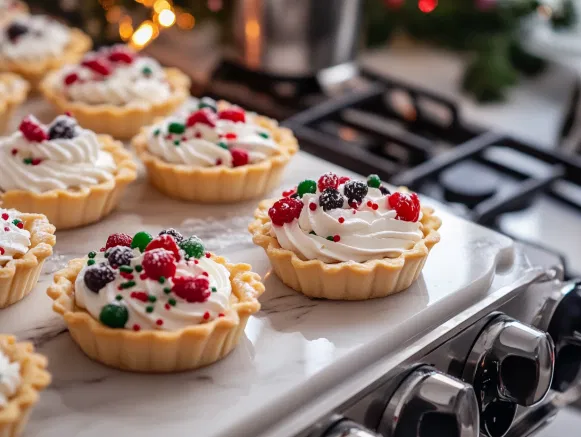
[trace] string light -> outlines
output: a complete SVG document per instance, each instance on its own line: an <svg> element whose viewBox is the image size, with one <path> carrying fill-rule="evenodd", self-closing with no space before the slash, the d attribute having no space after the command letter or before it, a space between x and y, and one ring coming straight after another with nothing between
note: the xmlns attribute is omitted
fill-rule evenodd
<svg viewBox="0 0 581 437"><path fill-rule="evenodd" d="M130 39L133 33L133 29L132 20L130 16L125 16L120 20L119 29L119 34L122 40L126 41Z"/></svg>
<svg viewBox="0 0 581 437"><path fill-rule="evenodd" d="M165 27L169 27L173 25L175 23L176 19L175 13L172 10L168 9L163 9L159 14L157 18L157 20L161 26Z"/></svg>
<svg viewBox="0 0 581 437"><path fill-rule="evenodd" d="M107 11L106 16L106 20L110 23L116 23L120 21L122 13L121 8L118 6L113 6Z"/></svg>
<svg viewBox="0 0 581 437"><path fill-rule="evenodd" d="M139 49L143 48L153 40L157 36L158 30L156 24L148 20L141 23L140 25L135 31L131 37L131 44L134 48Z"/></svg>
<svg viewBox="0 0 581 437"><path fill-rule="evenodd" d="M181 29L188 30L193 28L195 24L195 19L193 15L189 13L180 13L177 18L177 26Z"/></svg>
<svg viewBox="0 0 581 437"><path fill-rule="evenodd" d="M418 7L422 13L430 13L435 10L438 4L438 0L419 0L418 5Z"/></svg>
<svg viewBox="0 0 581 437"><path fill-rule="evenodd" d="M171 10L172 6L167 0L156 0L153 6L154 11L159 14L160 13L165 10Z"/></svg>

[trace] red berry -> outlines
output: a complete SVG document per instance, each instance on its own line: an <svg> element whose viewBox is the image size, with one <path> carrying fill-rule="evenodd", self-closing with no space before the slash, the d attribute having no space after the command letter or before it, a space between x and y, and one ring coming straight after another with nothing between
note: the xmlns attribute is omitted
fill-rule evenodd
<svg viewBox="0 0 581 437"><path fill-rule="evenodd" d="M105 248L108 249L117 246L122 246L131 247L132 237L127 234L123 233L116 233L109 236L106 243Z"/></svg>
<svg viewBox="0 0 581 437"><path fill-rule="evenodd" d="M145 274L151 279L157 280L161 277L170 278L175 274L176 270L175 258L173 253L162 248L158 248L145 252L143 256L142 265Z"/></svg>
<svg viewBox="0 0 581 437"><path fill-rule="evenodd" d="M210 297L211 293L209 289L210 284L208 278L204 276L190 277L192 276L179 276L174 278L173 279L173 284L172 291L178 296L190 303L195 302L201 303L206 301Z"/></svg>
<svg viewBox="0 0 581 437"><path fill-rule="evenodd" d="M332 188L337 189L339 185L339 178L334 173L330 172L321 176L318 181L318 188L320 192L322 192L327 188Z"/></svg>
<svg viewBox="0 0 581 437"><path fill-rule="evenodd" d="M243 149L237 148L231 148L230 151L232 158L232 163L234 167L236 167L248 164L249 160L249 155L247 151Z"/></svg>
<svg viewBox="0 0 581 437"><path fill-rule="evenodd" d="M65 76L63 81L65 85L69 86L78 81L79 79L79 78L78 74L73 72L74 73L69 73L69 74Z"/></svg>
<svg viewBox="0 0 581 437"><path fill-rule="evenodd" d="M345 176L339 178L339 185L344 184L350 180L350 178Z"/></svg>
<svg viewBox="0 0 581 437"><path fill-rule="evenodd" d="M122 63L131 64L134 59L134 54L122 47L114 47L108 55L108 59L113 62L118 62Z"/></svg>
<svg viewBox="0 0 581 437"><path fill-rule="evenodd" d="M215 127L218 118L216 114L209 108L203 108L190 114L187 120L187 126L190 127L198 123L206 124L211 127Z"/></svg>
<svg viewBox="0 0 581 437"><path fill-rule="evenodd" d="M29 115L23 119L19 127L19 129L27 140L37 142L41 142L49 138L48 133L43 125L34 117Z"/></svg>
<svg viewBox="0 0 581 437"><path fill-rule="evenodd" d="M397 214L396 219L411 222L415 222L419 219L420 209L420 202L416 193L407 193L395 192L388 197L387 199L389 207L395 210Z"/></svg>
<svg viewBox="0 0 581 437"><path fill-rule="evenodd" d="M233 105L229 108L221 111L217 114L220 119L229 120L235 122L240 122L245 123L245 112L242 108Z"/></svg>
<svg viewBox="0 0 581 437"><path fill-rule="evenodd" d="M169 234L162 234L154 238L146 247L145 252L150 251L155 249L162 248L172 253L177 261L181 258L179 251L179 248L174 238Z"/></svg>
<svg viewBox="0 0 581 437"><path fill-rule="evenodd" d="M104 59L89 59L84 61L80 64L99 74L106 76L110 75L112 71L111 65Z"/></svg>
<svg viewBox="0 0 581 437"><path fill-rule="evenodd" d="M268 214L273 224L276 225L281 226L294 220L299 218L303 205L302 201L294 198L284 198L274 203L274 205L269 209Z"/></svg>

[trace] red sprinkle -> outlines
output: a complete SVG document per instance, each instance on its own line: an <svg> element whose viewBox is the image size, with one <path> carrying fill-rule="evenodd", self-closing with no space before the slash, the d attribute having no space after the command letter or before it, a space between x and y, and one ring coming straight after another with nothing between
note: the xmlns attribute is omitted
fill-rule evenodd
<svg viewBox="0 0 581 437"><path fill-rule="evenodd" d="M106 250L105 246L104 248L103 246L101 249L100 247L100 252L105 252Z"/></svg>
<svg viewBox="0 0 581 437"><path fill-rule="evenodd" d="M42 161L42 159L40 158L33 158L31 162L31 165L35 166L40 164Z"/></svg>
<svg viewBox="0 0 581 437"><path fill-rule="evenodd" d="M4 230L5 232L9 232L10 230L10 228L9 227L5 227Z"/></svg>
<svg viewBox="0 0 581 437"><path fill-rule="evenodd" d="M136 324L133 325L133 330L136 331L140 331L141 328L140 325Z"/></svg>
<svg viewBox="0 0 581 437"><path fill-rule="evenodd" d="M375 210L377 210L379 207L379 205L375 203L372 205L372 209Z"/></svg>
<svg viewBox="0 0 581 437"><path fill-rule="evenodd" d="M350 178L345 176L339 178L339 185L343 184L350 180Z"/></svg>
<svg viewBox="0 0 581 437"><path fill-rule="evenodd" d="M132 280L134 279L134 275L129 273L123 272L121 272L120 275L121 276L124 278L128 280Z"/></svg>
<svg viewBox="0 0 581 437"><path fill-rule="evenodd" d="M187 141L187 137L186 136L182 136L181 140L183 141Z"/></svg>
<svg viewBox="0 0 581 437"><path fill-rule="evenodd" d="M18 153L18 149L15 148L11 150L12 155L16 155Z"/></svg>
<svg viewBox="0 0 581 437"><path fill-rule="evenodd" d="M315 211L317 209L317 205L315 203L311 203L309 204L309 208L311 211Z"/></svg>
<svg viewBox="0 0 581 437"><path fill-rule="evenodd" d="M203 316L204 320L208 320L210 316L209 312L205 312Z"/></svg>
<svg viewBox="0 0 581 437"><path fill-rule="evenodd" d="M164 307L166 310L170 310L171 307L167 302L164 306Z"/></svg>
<svg viewBox="0 0 581 437"><path fill-rule="evenodd" d="M23 229L24 225L23 226L23 222L20 222L15 225L20 229Z"/></svg>
<svg viewBox="0 0 581 437"><path fill-rule="evenodd" d="M289 197L296 193L297 189L297 187L294 187L294 188L284 191L283 190L282 196L285 197Z"/></svg>
<svg viewBox="0 0 581 437"><path fill-rule="evenodd" d="M160 326L163 325L163 320L161 319L157 319L156 321L156 325Z"/></svg>
<svg viewBox="0 0 581 437"><path fill-rule="evenodd" d="M146 273L141 273L139 277L142 280L146 280L148 277Z"/></svg>
<svg viewBox="0 0 581 437"><path fill-rule="evenodd" d="M207 278L209 275L207 271L203 271L205 272L202 272L202 275L206 276Z"/></svg>
<svg viewBox="0 0 581 437"><path fill-rule="evenodd" d="M194 260L194 264L198 264L200 262L197 260L198 259Z"/></svg>
<svg viewBox="0 0 581 437"><path fill-rule="evenodd" d="M344 217L339 217L338 220L338 222L342 224L342 222L343 224L345 220Z"/></svg>
<svg viewBox="0 0 581 437"><path fill-rule="evenodd" d="M2 216L1 216L3 220L7 220L9 219L9 215L7 213L3 213Z"/></svg>
<svg viewBox="0 0 581 437"><path fill-rule="evenodd" d="M143 302L147 302L148 300L148 295L146 292L138 291L136 292L132 292L130 295L130 297Z"/></svg>
<svg viewBox="0 0 581 437"><path fill-rule="evenodd" d="M340 236L338 235L334 235L333 237L333 241L335 242L339 242L340 240Z"/></svg>
<svg viewBox="0 0 581 437"><path fill-rule="evenodd" d="M226 133L224 136L225 138L230 140L235 139L237 138L237 134L233 133Z"/></svg>
<svg viewBox="0 0 581 437"><path fill-rule="evenodd" d="M172 135L171 134L167 134L165 137L165 139L171 139L172 137Z"/></svg>
<svg viewBox="0 0 581 437"><path fill-rule="evenodd" d="M71 74L66 75L64 79L64 84L68 86L69 86L78 81L79 79L79 78L78 74L74 73L69 73Z"/></svg>
<svg viewBox="0 0 581 437"><path fill-rule="evenodd" d="M66 111L64 114L67 116L72 117L72 113L70 111Z"/></svg>
<svg viewBox="0 0 581 437"><path fill-rule="evenodd" d="M1 247L0 248L0 255L4 255L5 253L5 249Z"/></svg>
<svg viewBox="0 0 581 437"><path fill-rule="evenodd" d="M226 315L223 313L219 313L218 317L223 317Z"/></svg>
<svg viewBox="0 0 581 437"><path fill-rule="evenodd" d="M117 289L119 290L123 290L122 289L121 285L118 285Z"/></svg>
<svg viewBox="0 0 581 437"><path fill-rule="evenodd" d="M202 133L200 132L196 132L194 136L196 137L194 138L200 138L202 137Z"/></svg>
<svg viewBox="0 0 581 437"><path fill-rule="evenodd" d="M217 166L222 164L222 159L219 158L216 160L216 164Z"/></svg>
<svg viewBox="0 0 581 437"><path fill-rule="evenodd" d="M373 206L373 202L371 201L369 201L366 203L368 207L372 207Z"/></svg>
<svg viewBox="0 0 581 437"><path fill-rule="evenodd" d="M212 255L208 252L206 252L205 256L207 257L205 258L210 258L211 256Z"/></svg>

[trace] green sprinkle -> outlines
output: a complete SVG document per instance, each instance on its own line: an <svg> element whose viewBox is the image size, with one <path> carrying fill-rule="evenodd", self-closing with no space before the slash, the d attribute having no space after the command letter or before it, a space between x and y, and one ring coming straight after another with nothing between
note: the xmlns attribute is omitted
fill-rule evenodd
<svg viewBox="0 0 581 437"><path fill-rule="evenodd" d="M158 278L158 282L161 284L164 284L166 280L167 279L163 276L161 276Z"/></svg>
<svg viewBox="0 0 581 437"><path fill-rule="evenodd" d="M123 298L123 296L121 295L117 295L116 298L117 301L121 301Z"/></svg>
<svg viewBox="0 0 581 437"><path fill-rule="evenodd" d="M317 187L317 183L313 180L304 180L298 184L297 191L298 194L301 198L304 194L311 193L316 193Z"/></svg>
<svg viewBox="0 0 581 437"><path fill-rule="evenodd" d="M176 304L176 300L172 298L170 298L169 300L168 298L168 303L173 306L177 305Z"/></svg>
<svg viewBox="0 0 581 437"><path fill-rule="evenodd" d="M153 303L154 301L155 303L157 299L156 296L152 295L149 295L148 298L149 301Z"/></svg>
<svg viewBox="0 0 581 437"><path fill-rule="evenodd" d="M220 142L219 141L218 146L224 149L228 150L228 147L226 143L224 142Z"/></svg>
<svg viewBox="0 0 581 437"><path fill-rule="evenodd" d="M203 97L200 101L199 106L198 104L198 109L209 108L215 112L217 112L216 101L208 97Z"/></svg>
<svg viewBox="0 0 581 437"><path fill-rule="evenodd" d="M149 66L145 66L142 70L142 73L147 76L151 75L152 74L152 70Z"/></svg>
<svg viewBox="0 0 581 437"><path fill-rule="evenodd" d="M113 304L107 304L102 308L100 313L99 320L105 325L111 328L123 328L125 325L129 317L128 310L124 306Z"/></svg>
<svg viewBox="0 0 581 437"><path fill-rule="evenodd" d="M153 136L158 136L160 134L161 130L158 128L156 129L155 129L153 133L155 135Z"/></svg>
<svg viewBox="0 0 581 437"><path fill-rule="evenodd" d="M95 258L96 254L96 252L92 251L88 253L88 257L92 259L93 258Z"/></svg>
<svg viewBox="0 0 581 437"><path fill-rule="evenodd" d="M163 289L164 293L169 294L171 292L171 288L167 287L166 287Z"/></svg>
<svg viewBox="0 0 581 437"><path fill-rule="evenodd" d="M137 284L133 281L129 281L120 285L122 289L127 289L132 287L136 285Z"/></svg>
<svg viewBox="0 0 581 437"><path fill-rule="evenodd" d="M268 139L269 137L269 135L268 134L263 132L259 132L258 135L263 138Z"/></svg>
<svg viewBox="0 0 581 437"><path fill-rule="evenodd" d="M90 259L86 262L88 263L86 264L90 266L95 264L95 260L94 259Z"/></svg>
<svg viewBox="0 0 581 437"><path fill-rule="evenodd" d="M24 164L31 165L32 163L32 158L27 158L23 159Z"/></svg>
<svg viewBox="0 0 581 437"><path fill-rule="evenodd" d="M211 290L213 292L217 292L217 288L216 287L212 287Z"/></svg>
<svg viewBox="0 0 581 437"><path fill-rule="evenodd" d="M333 236L328 236L326 239L330 241L334 241L333 238Z"/></svg>
<svg viewBox="0 0 581 437"><path fill-rule="evenodd" d="M154 308L153 306L147 306L146 308L146 312L149 313L153 312Z"/></svg>
<svg viewBox="0 0 581 437"><path fill-rule="evenodd" d="M175 146L179 146L181 142L179 141L181 140L174 140L173 143Z"/></svg>
<svg viewBox="0 0 581 437"><path fill-rule="evenodd" d="M120 266L119 269L122 272L127 273L131 273L133 272L133 268L132 267L123 265L124 266Z"/></svg>
<svg viewBox="0 0 581 437"><path fill-rule="evenodd" d="M16 226L21 223L21 220L17 219L15 219L11 222Z"/></svg>
<svg viewBox="0 0 581 437"><path fill-rule="evenodd" d="M181 134L185 132L185 125L182 123L177 122L173 122L168 125L168 132L175 134Z"/></svg>
<svg viewBox="0 0 581 437"><path fill-rule="evenodd" d="M374 188L379 188L381 184L381 180L378 175L374 174L372 174L368 176L367 183L368 186Z"/></svg>
<svg viewBox="0 0 581 437"><path fill-rule="evenodd" d="M141 252L144 252L147 245L151 242L153 238L149 233L145 232L139 232L134 235L131 245L131 248L139 248Z"/></svg>
<svg viewBox="0 0 581 437"><path fill-rule="evenodd" d="M142 266L140 265L136 265L135 267L135 271L139 273L143 270Z"/></svg>

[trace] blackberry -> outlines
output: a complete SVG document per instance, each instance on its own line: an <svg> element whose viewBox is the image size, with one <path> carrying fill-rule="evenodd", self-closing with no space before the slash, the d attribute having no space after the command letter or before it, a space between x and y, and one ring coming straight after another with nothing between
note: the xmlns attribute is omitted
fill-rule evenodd
<svg viewBox="0 0 581 437"><path fill-rule="evenodd" d="M382 194L383 195L387 195L391 194L389 190L383 186L380 186L379 188Z"/></svg>
<svg viewBox="0 0 581 437"><path fill-rule="evenodd" d="M170 235L173 237L177 244L179 244L184 238L182 234L180 232L173 228L169 228L161 231L158 235L163 235L165 234Z"/></svg>
<svg viewBox="0 0 581 437"><path fill-rule="evenodd" d="M124 246L117 246L109 249L107 257L110 265L118 267L124 265L130 265L131 260L133 257L133 251L131 248Z"/></svg>
<svg viewBox="0 0 581 437"><path fill-rule="evenodd" d="M115 280L115 273L110 267L103 264L90 266L85 271L84 278L84 282L88 289L96 293L97 293L109 283Z"/></svg>
<svg viewBox="0 0 581 437"><path fill-rule="evenodd" d="M195 236L190 237L180 242L179 247L185 252L188 257L201 258L205 252L205 248L201 239Z"/></svg>
<svg viewBox="0 0 581 437"><path fill-rule="evenodd" d="M344 184L344 195L348 198L349 202L354 202L361 203L366 195L368 194L368 187L364 182L354 180L350 180Z"/></svg>
<svg viewBox="0 0 581 437"><path fill-rule="evenodd" d="M339 208L342 208L344 202L344 198L338 190L333 188L327 188L322 193L319 198L319 205L326 211Z"/></svg>
<svg viewBox="0 0 581 437"><path fill-rule="evenodd" d="M13 42L19 37L24 34L26 34L29 30L27 26L21 23L14 22L16 23L12 23L6 30L6 33L9 39Z"/></svg>
<svg viewBox="0 0 581 437"><path fill-rule="evenodd" d="M77 134L76 129L78 125L75 119L71 117L64 115L66 116L58 116L53 122L50 127L49 132L49 137L51 140L56 139L70 139L74 138Z"/></svg>

